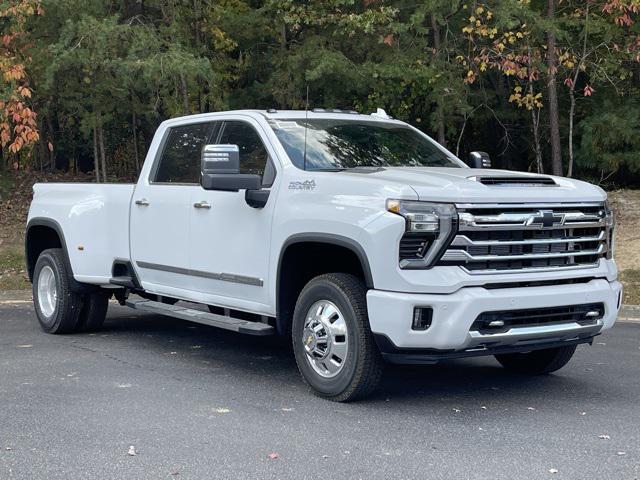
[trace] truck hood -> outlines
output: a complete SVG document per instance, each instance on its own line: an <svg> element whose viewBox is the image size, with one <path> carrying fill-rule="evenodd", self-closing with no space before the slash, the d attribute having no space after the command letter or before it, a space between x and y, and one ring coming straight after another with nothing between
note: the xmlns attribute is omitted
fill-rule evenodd
<svg viewBox="0 0 640 480"><path fill-rule="evenodd" d="M346 174L360 176L364 180L379 180L386 183L390 182L404 186L410 186L416 193L419 200L457 203L466 202L486 203L571 202L604 201L607 195L600 187L581 181L554 176L502 170L461 168L411 167L385 167L384 169L374 170L354 169L341 172ZM530 184L526 183L536 178L552 179L555 184L550 185ZM479 179L484 177L497 177L498 184L484 184ZM501 179L507 179L504 183Z"/></svg>

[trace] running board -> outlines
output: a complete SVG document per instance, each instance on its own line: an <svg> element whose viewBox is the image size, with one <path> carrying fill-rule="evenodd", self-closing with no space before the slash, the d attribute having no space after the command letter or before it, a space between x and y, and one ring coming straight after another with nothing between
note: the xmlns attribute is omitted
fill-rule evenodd
<svg viewBox="0 0 640 480"><path fill-rule="evenodd" d="M176 305L171 305L153 301L141 299L143 300L126 300L126 306L136 309L173 317L223 329L234 331L238 333L261 336L272 335L276 332L273 326L262 323L249 321L187 308Z"/></svg>
<svg viewBox="0 0 640 480"><path fill-rule="evenodd" d="M112 277L109 282L110 284L122 286L131 289L135 289L136 287L135 283L132 277L128 276L119 276L117 277Z"/></svg>

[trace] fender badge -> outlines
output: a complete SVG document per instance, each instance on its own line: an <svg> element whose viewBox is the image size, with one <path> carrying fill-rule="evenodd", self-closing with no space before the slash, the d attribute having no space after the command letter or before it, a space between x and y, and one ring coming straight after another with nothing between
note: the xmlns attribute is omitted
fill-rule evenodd
<svg viewBox="0 0 640 480"><path fill-rule="evenodd" d="M303 182L295 181L290 182L288 188L291 190L304 190L308 191L313 190L315 189L316 185L314 180L308 180Z"/></svg>

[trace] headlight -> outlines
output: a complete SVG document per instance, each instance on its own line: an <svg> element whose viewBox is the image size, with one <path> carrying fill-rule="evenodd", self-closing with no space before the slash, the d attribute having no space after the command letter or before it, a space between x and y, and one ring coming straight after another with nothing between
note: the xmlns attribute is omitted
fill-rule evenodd
<svg viewBox="0 0 640 480"><path fill-rule="evenodd" d="M400 247L400 267L408 269L413 268L430 268L438 261L455 235L457 226L457 212L455 206L451 204L396 200L390 199L386 203L387 211L402 216L405 220L405 232Z"/></svg>
<svg viewBox="0 0 640 480"><path fill-rule="evenodd" d="M604 209L605 211L605 221L607 240L607 248L606 259L613 259L615 248L614 232L615 228L615 222L614 213L610 206L608 201L606 201Z"/></svg>

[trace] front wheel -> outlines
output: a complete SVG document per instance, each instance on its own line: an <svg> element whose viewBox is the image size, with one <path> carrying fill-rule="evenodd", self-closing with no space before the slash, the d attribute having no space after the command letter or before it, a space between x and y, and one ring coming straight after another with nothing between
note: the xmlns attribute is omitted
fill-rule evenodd
<svg viewBox="0 0 640 480"><path fill-rule="evenodd" d="M319 276L310 281L301 292L295 307L292 329L293 347L297 365L304 379L317 395L335 401L345 402L364 397L374 391L382 376L383 362L369 327L366 304L366 290L361 280L350 274L334 273Z"/></svg>
<svg viewBox="0 0 640 480"><path fill-rule="evenodd" d="M533 374L544 374L551 373L565 366L571 359L578 345L572 345L570 346L538 350L526 353L517 353L497 355L495 357L501 365L507 369L518 373Z"/></svg>

